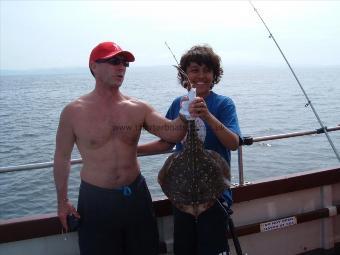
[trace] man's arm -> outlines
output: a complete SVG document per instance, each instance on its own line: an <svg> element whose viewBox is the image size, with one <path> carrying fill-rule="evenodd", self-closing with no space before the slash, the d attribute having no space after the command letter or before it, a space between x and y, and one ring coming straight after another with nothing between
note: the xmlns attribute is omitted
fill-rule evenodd
<svg viewBox="0 0 340 255"><path fill-rule="evenodd" d="M170 143L175 143L181 141L184 137L187 131L187 123L183 119L179 117L173 120L169 120L162 116L157 112L150 106L146 104L146 112L144 124L145 129L151 133L157 136Z"/></svg>
<svg viewBox="0 0 340 255"><path fill-rule="evenodd" d="M70 164L71 154L75 141L75 136L72 128L71 121L70 111L67 106L61 114L57 133L56 138L56 146L54 158L54 169L53 167L54 179L57 193L58 209L58 215L61 222L66 231L68 230L67 226L66 217L69 214L74 214L80 217L76 212L76 210L68 200L67 191L68 193L68 179L70 171Z"/></svg>
<svg viewBox="0 0 340 255"><path fill-rule="evenodd" d="M151 142L150 142L143 144L137 146L137 153L140 154L151 154L160 153L168 151L173 148L175 144L167 142L161 139Z"/></svg>

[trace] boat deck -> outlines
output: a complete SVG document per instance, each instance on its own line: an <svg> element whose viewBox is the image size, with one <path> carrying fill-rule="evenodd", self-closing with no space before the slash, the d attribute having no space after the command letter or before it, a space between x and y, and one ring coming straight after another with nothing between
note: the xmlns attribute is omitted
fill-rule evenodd
<svg viewBox="0 0 340 255"><path fill-rule="evenodd" d="M243 252L252 255L268 254L283 255L290 255L339 254L340 244L340 167L329 169L324 169L283 176L259 181L246 185L233 187L234 201L233 209L234 213L232 216ZM56 214L50 214L0 221L0 254L12 255L25 254L46 254L50 255L59 254L71 255L79 254L76 232L61 235L61 226ZM153 201L154 209L157 217L161 243L160 244L161 249L164 254L173 254L173 222L171 204L166 198ZM232 252L236 255L232 241L226 232Z"/></svg>

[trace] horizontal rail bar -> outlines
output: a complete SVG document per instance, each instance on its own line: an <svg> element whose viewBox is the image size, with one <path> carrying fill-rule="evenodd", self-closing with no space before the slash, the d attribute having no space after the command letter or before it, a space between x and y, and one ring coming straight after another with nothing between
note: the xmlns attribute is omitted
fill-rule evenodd
<svg viewBox="0 0 340 255"><path fill-rule="evenodd" d="M241 226L237 226L236 228L236 232L238 236L242 236L252 234L269 231L275 230L279 229L283 227L279 227L275 228L276 227L266 229L262 226L265 225L271 225L267 223L275 223L281 221L279 220L283 220L291 218L295 218L296 221L292 224L287 224L285 227L289 227L290 226L307 222L324 218L332 217L340 214L340 205L334 205L332 206L314 210L312 211L302 213L288 216L283 218L270 219L269 221L259 222L247 225ZM331 209L335 209L333 213ZM228 234L228 238L230 238L229 233Z"/></svg>
<svg viewBox="0 0 340 255"><path fill-rule="evenodd" d="M36 163L21 165L17 166L1 167L0 169L0 173L9 172L19 171L30 170L40 169L53 167L54 163L53 161L50 162ZM82 159L72 159L71 161L71 165L80 164L82 163Z"/></svg>
<svg viewBox="0 0 340 255"><path fill-rule="evenodd" d="M317 134L322 134L324 130L320 129L316 129L318 130L305 131L288 133L284 134L273 135L269 136L257 137L245 137L244 136L242 145L251 145L256 142L259 142L273 140L277 140L281 139L288 138L303 136ZM327 128L327 131L330 132L335 131L339 131L340 129L340 125L338 125L338 126L330 128Z"/></svg>
<svg viewBox="0 0 340 255"><path fill-rule="evenodd" d="M16 166L0 167L0 173L20 171L31 170L47 168L53 167L54 163L55 162L51 161L49 162L37 163L27 164ZM155 155L166 154L174 152L174 150L169 150L169 151L157 153L149 154L139 154L138 157L152 156ZM71 161L71 165L81 164L82 163L82 159L72 159Z"/></svg>
<svg viewBox="0 0 340 255"><path fill-rule="evenodd" d="M259 142L271 140L275 140L300 136L310 135L315 134L320 134L324 132L320 129L316 129L318 130L306 131L296 132L269 136L257 137L244 137L242 145L251 145L256 142ZM20 171L40 169L53 167L54 162L52 161L50 162L36 163L14 166L0 167L0 174L8 172ZM170 149L169 151L157 153L149 154L139 154L138 157L143 157L156 155L167 154L175 151ZM80 164L82 163L82 159L71 159L71 165ZM340 131L340 123L337 127L327 128L328 132L336 131Z"/></svg>

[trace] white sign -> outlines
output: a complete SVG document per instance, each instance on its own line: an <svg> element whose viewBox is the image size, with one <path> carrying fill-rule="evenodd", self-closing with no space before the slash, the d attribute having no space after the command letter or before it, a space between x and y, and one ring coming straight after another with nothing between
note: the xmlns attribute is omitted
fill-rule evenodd
<svg viewBox="0 0 340 255"><path fill-rule="evenodd" d="M261 232L269 231L283 228L297 224L297 220L296 217L287 217L289 218L285 218L269 222L262 223L260 224L260 228Z"/></svg>

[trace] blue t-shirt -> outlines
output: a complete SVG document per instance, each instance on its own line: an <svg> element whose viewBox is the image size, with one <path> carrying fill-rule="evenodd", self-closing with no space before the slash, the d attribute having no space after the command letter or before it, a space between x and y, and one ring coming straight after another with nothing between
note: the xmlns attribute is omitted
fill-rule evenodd
<svg viewBox="0 0 340 255"><path fill-rule="evenodd" d="M240 137L241 135L235 105L231 98L217 94L212 91L210 91L209 95L204 99L208 109L223 125L232 131ZM203 138L204 142L204 148L209 150L213 150L219 153L228 163L230 166L230 160L231 154L229 149L224 146L218 139L211 127L206 123L200 119L196 120L196 124L202 123L201 127L199 127L199 136ZM178 117L180 108L180 102L182 97L177 97L173 102L167 112L166 118L170 119L174 119ZM230 207L232 202L231 197L231 193L230 188L223 193L224 198L228 203ZM182 143L176 143L176 150L182 150ZM212 127L215 128L220 128L218 127Z"/></svg>
<svg viewBox="0 0 340 255"><path fill-rule="evenodd" d="M209 95L204 99L206 103L208 110L226 127L232 131L239 136L241 136L240 128L239 127L235 104L229 97L223 96L210 91ZM205 136L204 139L204 145L205 149L217 151L230 165L230 150L223 146L223 145L218 139L211 127L203 121L204 125L203 128L206 130L200 130L201 136ZM178 117L180 108L180 102L182 97L178 97L173 101L165 117L172 120ZM182 143L176 143L176 150L182 150ZM215 128L221 128L219 127L212 127Z"/></svg>

